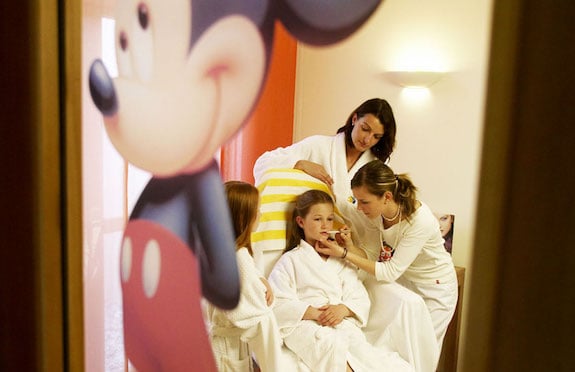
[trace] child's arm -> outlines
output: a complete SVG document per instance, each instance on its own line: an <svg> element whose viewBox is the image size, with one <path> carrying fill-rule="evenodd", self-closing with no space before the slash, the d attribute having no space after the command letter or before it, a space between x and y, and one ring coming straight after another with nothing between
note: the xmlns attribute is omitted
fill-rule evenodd
<svg viewBox="0 0 575 372"><path fill-rule="evenodd" d="M265 294L266 302L268 306L272 306L271 305L273 302L274 298L273 291L269 283L264 277L260 277L260 279L266 287L267 288Z"/></svg>
<svg viewBox="0 0 575 372"><path fill-rule="evenodd" d="M332 305L328 304L323 306L319 308L320 314L317 320L320 325L325 326L334 326L342 322L345 317L351 317L356 315L345 305L343 304Z"/></svg>

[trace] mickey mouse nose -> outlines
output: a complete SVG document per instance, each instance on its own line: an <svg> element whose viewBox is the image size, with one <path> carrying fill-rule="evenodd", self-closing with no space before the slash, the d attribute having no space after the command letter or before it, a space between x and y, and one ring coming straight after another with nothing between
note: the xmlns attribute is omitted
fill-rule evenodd
<svg viewBox="0 0 575 372"><path fill-rule="evenodd" d="M92 63L89 74L89 87L91 96L94 103L101 113L106 116L113 116L117 111L118 107L116 94L113 82L106 69L103 63L99 58Z"/></svg>

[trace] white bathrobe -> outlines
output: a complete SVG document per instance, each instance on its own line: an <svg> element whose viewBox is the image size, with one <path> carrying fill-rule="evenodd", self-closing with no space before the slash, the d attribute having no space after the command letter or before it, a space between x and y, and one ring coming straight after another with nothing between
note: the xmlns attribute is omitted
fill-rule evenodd
<svg viewBox="0 0 575 372"><path fill-rule="evenodd" d="M322 259L311 245L302 240L299 246L282 255L270 273L269 280L276 297L274 311L285 343L312 371L345 371L347 362L356 372L365 371L413 371L412 367L395 352L384 348L377 348L368 343L361 329L366 324L369 313L370 303L366 289L358 278L356 269L336 258ZM347 317L335 327L323 326L312 320L301 320L309 306L320 307L327 304L344 304L354 313L355 317Z"/></svg>
<svg viewBox="0 0 575 372"><path fill-rule="evenodd" d="M264 153L255 161L254 172L255 186L259 185L267 170L278 168L292 168L300 160L308 160L322 165L335 182L332 187L336 202L336 206L343 216L346 224L352 229L352 236L355 244L369 251L379 252L381 246L379 228L356 207L351 189L351 180L355 174L362 166L376 158L371 151L365 151L351 168L347 170L345 139L345 133L340 133L334 136L317 135L308 137L287 147L281 147Z"/></svg>
<svg viewBox="0 0 575 372"><path fill-rule="evenodd" d="M241 285L240 300L238 306L232 310L221 310L206 302L205 306L211 344L217 366L219 371L240 372L253 370L251 355L253 353L262 371L293 371L298 369L294 365L296 358L285 354L290 352L282 347L283 342L281 338L276 320L272 310L266 303L265 294L266 288L260 278L262 277L255 265L247 249L242 248L237 251L236 256L239 270Z"/></svg>
<svg viewBox="0 0 575 372"><path fill-rule="evenodd" d="M368 292L372 304L367 325L364 329L364 333L368 341L375 346L387 347L392 344L395 351L396 349L401 357L410 363L417 372L435 372L439 357L440 351L437 341L431 316L422 297L399 284L394 282L390 283L379 282L371 275L365 274L364 284Z"/></svg>
<svg viewBox="0 0 575 372"><path fill-rule="evenodd" d="M393 257L388 261L375 263L375 278L381 282L391 282L396 281L423 297L431 315L438 344L440 349L449 324L454 314L458 296L457 277L451 255L445 250L438 222L431 210L425 203L421 202L421 206L411 215L409 220L403 220L387 229L382 229L382 235L384 240L395 249Z"/></svg>

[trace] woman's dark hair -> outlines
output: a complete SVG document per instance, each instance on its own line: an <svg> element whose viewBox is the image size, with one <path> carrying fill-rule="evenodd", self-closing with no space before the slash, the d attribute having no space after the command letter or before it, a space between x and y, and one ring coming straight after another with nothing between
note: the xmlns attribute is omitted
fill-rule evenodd
<svg viewBox="0 0 575 372"><path fill-rule="evenodd" d="M447 251L451 254L452 252L452 246L454 231L454 219L452 214L452 220L450 229L448 233L443 237L444 239L444 245Z"/></svg>
<svg viewBox="0 0 575 372"><path fill-rule="evenodd" d="M443 214L445 215L441 215L437 216L437 217L440 222L440 224L443 217L449 216L450 223L448 232L444 235L443 236L445 249L451 254L452 252L452 246L454 231L454 220L455 216L452 214Z"/></svg>
<svg viewBox="0 0 575 372"><path fill-rule="evenodd" d="M416 195L417 189L407 174L402 174L396 175L391 168L379 160L375 160L366 164L359 169L351 180L351 189L364 186L368 192L380 198L388 191L392 193L394 201L399 204L405 217L408 218L416 211Z"/></svg>
<svg viewBox="0 0 575 372"><path fill-rule="evenodd" d="M303 218L310 212L310 210L314 205L326 203L334 206L334 202L331 196L327 193L321 190L311 189L297 196L294 203L294 207L291 219L287 227L287 244L284 253L291 250L299 245L300 241L305 238L304 230L297 224L296 219L299 216Z"/></svg>
<svg viewBox="0 0 575 372"><path fill-rule="evenodd" d="M258 214L259 194L258 190L251 184L241 181L227 181L224 185L236 240L235 239L236 249L246 247L252 255L251 242L250 238L252 233L251 228Z"/></svg>
<svg viewBox="0 0 575 372"><path fill-rule="evenodd" d="M354 146L352 141L351 134L353 128L352 121L354 115L360 118L367 114L371 114L378 118L384 128L384 134L377 144L370 149L373 154L380 160L384 162L388 161L395 147L396 125L392 109L386 100L378 98L373 98L364 102L355 109L349 116L344 126L338 129L336 133L345 132L346 145L350 147Z"/></svg>

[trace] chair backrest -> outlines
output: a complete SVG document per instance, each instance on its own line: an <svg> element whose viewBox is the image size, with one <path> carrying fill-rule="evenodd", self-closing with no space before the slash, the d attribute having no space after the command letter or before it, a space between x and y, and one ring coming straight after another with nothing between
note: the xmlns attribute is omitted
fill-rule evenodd
<svg viewBox="0 0 575 372"><path fill-rule="evenodd" d="M311 189L322 190L333 196L328 186L324 183L302 171L291 169L269 169L263 176L257 187L260 193L261 204L260 209L260 218L258 226L251 237L254 259L257 265L267 277L286 245L286 232L288 222L291 218L295 198L302 193ZM336 221L333 228L337 229L344 224L343 219L336 207Z"/></svg>

